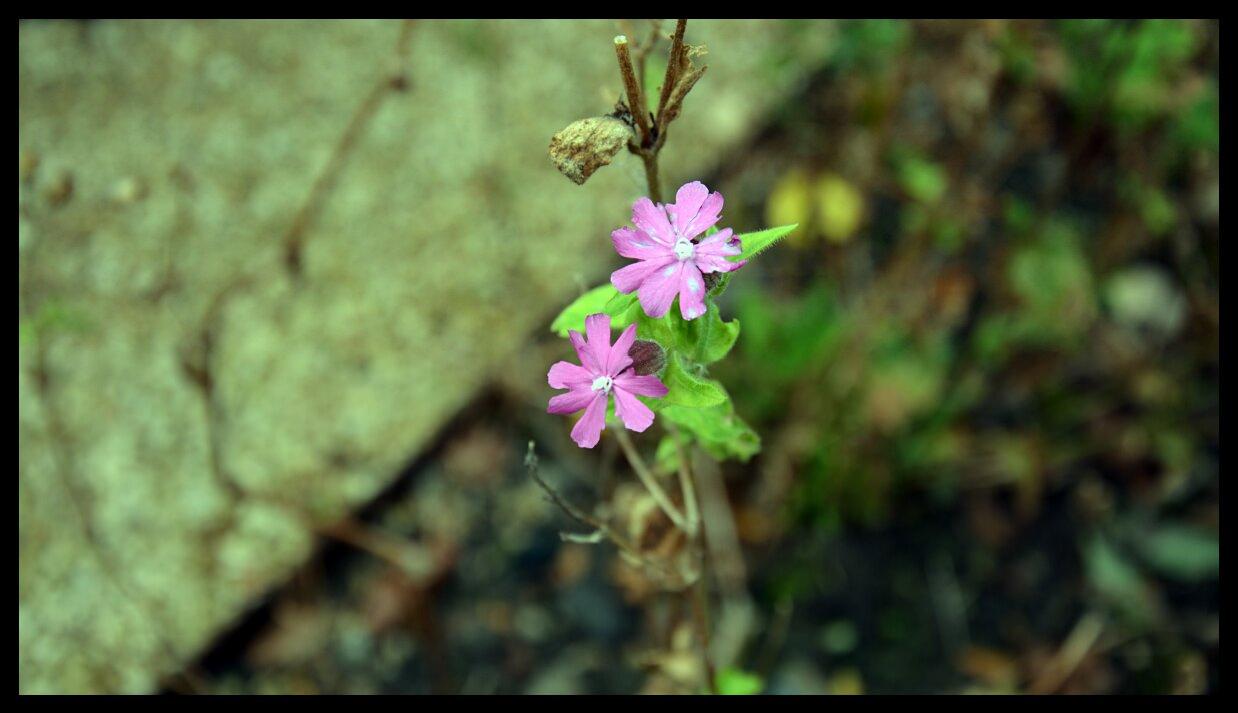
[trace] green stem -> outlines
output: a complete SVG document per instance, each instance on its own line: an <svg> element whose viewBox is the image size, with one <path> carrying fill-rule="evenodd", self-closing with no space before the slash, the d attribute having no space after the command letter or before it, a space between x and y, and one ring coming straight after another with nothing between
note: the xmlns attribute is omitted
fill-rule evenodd
<svg viewBox="0 0 1238 713"><path fill-rule="evenodd" d="M629 462L638 477L659 506L676 527L688 534L687 525L683 516L674 505L665 491L658 483L645 464L623 427L620 425L615 428L615 435Z"/></svg>

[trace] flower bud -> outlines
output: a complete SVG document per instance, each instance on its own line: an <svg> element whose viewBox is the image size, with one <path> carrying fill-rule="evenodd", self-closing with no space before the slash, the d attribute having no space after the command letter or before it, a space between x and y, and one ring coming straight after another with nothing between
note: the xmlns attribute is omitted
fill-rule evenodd
<svg viewBox="0 0 1238 713"><path fill-rule="evenodd" d="M633 360L633 370L638 375L646 375L655 374L663 369L666 362L665 350L655 341L637 339L633 344L628 353Z"/></svg>

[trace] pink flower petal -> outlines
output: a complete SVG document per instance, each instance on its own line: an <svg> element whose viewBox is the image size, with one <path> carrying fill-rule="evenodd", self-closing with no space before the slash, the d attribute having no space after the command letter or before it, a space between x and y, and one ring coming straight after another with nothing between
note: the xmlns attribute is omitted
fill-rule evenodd
<svg viewBox="0 0 1238 713"><path fill-rule="evenodd" d="M642 260L659 259L673 255L673 248L659 243L643 231L626 227L622 227L612 231L612 241L617 252L624 257Z"/></svg>
<svg viewBox="0 0 1238 713"><path fill-rule="evenodd" d="M609 359L605 367L607 375L613 377L617 375L632 364L633 360L628 353L636 338L636 325L632 324L626 328L615 342L610 352Z"/></svg>
<svg viewBox="0 0 1238 713"><path fill-rule="evenodd" d="M581 366L565 361L560 361L553 364L548 373L548 384L554 388L566 388L570 389L589 388L594 378L590 372Z"/></svg>
<svg viewBox="0 0 1238 713"><path fill-rule="evenodd" d="M672 223L677 227L681 227L697 215L703 203L709 194L708 188L698 180L682 185L676 193L675 202L667 208L672 217Z"/></svg>
<svg viewBox="0 0 1238 713"><path fill-rule="evenodd" d="M668 312L675 297L678 293L683 272L684 262L674 262L665 266L660 270L650 275L642 284L639 291L639 300L648 317L660 318Z"/></svg>
<svg viewBox="0 0 1238 713"><path fill-rule="evenodd" d="M569 338L584 368L594 374L601 374L603 365L596 360L591 349L582 335L578 332L574 330L569 330Z"/></svg>
<svg viewBox="0 0 1238 713"><path fill-rule="evenodd" d="M621 293L628 294L638 289L650 275L675 262L674 254L669 254L662 258L641 261L626 266L612 273L611 278L612 285Z"/></svg>
<svg viewBox="0 0 1238 713"><path fill-rule="evenodd" d="M702 272L730 272L744 265L747 261L733 262L728 257L742 254L740 239L732 237L731 228L726 228L703 240L696 247L693 261Z"/></svg>
<svg viewBox="0 0 1238 713"><path fill-rule="evenodd" d="M596 313L586 317L585 323L588 342L588 349L599 368L598 375L604 374L611 350L611 343L610 316L604 313Z"/></svg>
<svg viewBox="0 0 1238 713"><path fill-rule="evenodd" d="M574 389L566 393L557 395L551 398L549 402L547 412L551 414L562 415L572 414L589 406L597 395L601 393L593 391L587 387L580 389Z"/></svg>
<svg viewBox="0 0 1238 713"><path fill-rule="evenodd" d="M705 293L702 276L697 267L691 264L685 263L682 272L679 293L679 303L682 317L686 320L692 320L704 314L706 310L704 299Z"/></svg>
<svg viewBox="0 0 1238 713"><path fill-rule="evenodd" d="M702 233L719 220L724 201L719 192L709 193L708 188L697 180L681 187L677 193L675 205L668 206L668 212L672 215L674 226L682 237L690 239Z"/></svg>
<svg viewBox="0 0 1238 713"><path fill-rule="evenodd" d="M601 433L605 426L605 417L608 400L606 394L601 391L593 392L593 398L588 404L584 414L571 431L571 438L582 448L592 448L599 442Z"/></svg>
<svg viewBox="0 0 1238 713"><path fill-rule="evenodd" d="M643 432L653 423L654 415L652 411L632 394L620 388L615 388L611 390L615 397L615 413L622 421L627 429L636 432Z"/></svg>
<svg viewBox="0 0 1238 713"><path fill-rule="evenodd" d="M673 247L676 237L675 233L669 222L665 209L659 204L654 204L648 197L642 197L634 203L632 211L632 221L634 225L655 240L669 247Z"/></svg>
<svg viewBox="0 0 1238 713"><path fill-rule="evenodd" d="M668 394L668 389L656 375L638 375L628 372L614 379L612 391L620 389L638 395L660 398Z"/></svg>
<svg viewBox="0 0 1238 713"><path fill-rule="evenodd" d="M697 248L708 247L711 251L728 250L734 250L725 254L740 254L740 238L733 236L732 228L725 228L720 230L712 235L705 237L698 243Z"/></svg>

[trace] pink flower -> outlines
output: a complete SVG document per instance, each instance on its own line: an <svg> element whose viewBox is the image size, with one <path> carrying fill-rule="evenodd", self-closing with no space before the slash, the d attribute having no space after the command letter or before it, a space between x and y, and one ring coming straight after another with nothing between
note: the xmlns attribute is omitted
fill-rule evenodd
<svg viewBox="0 0 1238 713"><path fill-rule="evenodd" d="M623 227L612 232L612 240L619 255L639 260L614 272L610 282L623 294L639 289L639 300L648 317L658 318L667 314L677 293L683 319L690 320L705 314L705 288L702 273L729 272L743 266L746 261L732 262L727 257L741 254L741 242L728 227L702 239L698 238L719 220L724 198L717 192L710 193L706 186L698 181L683 185L678 191L675 203L667 205L655 204L648 198L641 198L633 205L632 222L636 228Z"/></svg>
<svg viewBox="0 0 1238 713"><path fill-rule="evenodd" d="M637 375L632 368L633 361L628 353L635 339L636 324L626 328L612 346L610 342L610 317L605 314L592 314L585 320L587 340L577 331L570 331L569 336L583 367L562 360L552 365L548 373L548 382L551 387L570 390L550 399L547 413L565 415L585 409L585 413L572 430L571 437L581 448L592 448L597 444L604 428L609 394L615 396L615 412L629 431L644 432L654 420L654 413L634 396L662 397L669 391L656 375Z"/></svg>

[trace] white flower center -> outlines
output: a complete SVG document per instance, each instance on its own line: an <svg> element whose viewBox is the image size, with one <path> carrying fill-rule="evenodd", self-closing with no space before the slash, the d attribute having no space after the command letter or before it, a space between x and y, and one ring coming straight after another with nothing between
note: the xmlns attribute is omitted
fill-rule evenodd
<svg viewBox="0 0 1238 713"><path fill-rule="evenodd" d="M591 388L594 391L602 391L608 394L611 389L613 383L611 378L607 376L599 376L593 382Z"/></svg>
<svg viewBox="0 0 1238 713"><path fill-rule="evenodd" d="M676 256L681 262L692 258L696 249L692 242L681 237L674 245L674 252Z"/></svg>

